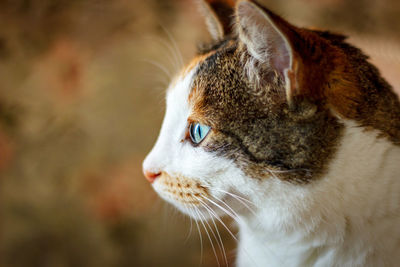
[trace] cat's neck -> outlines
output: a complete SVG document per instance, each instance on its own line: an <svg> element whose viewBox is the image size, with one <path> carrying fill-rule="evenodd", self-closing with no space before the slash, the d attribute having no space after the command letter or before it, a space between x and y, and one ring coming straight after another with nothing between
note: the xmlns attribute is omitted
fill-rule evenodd
<svg viewBox="0 0 400 267"><path fill-rule="evenodd" d="M340 146L326 174L318 181L298 188L288 183L286 192L274 192L273 185L264 196L258 196L251 200L259 207L256 216L243 216L240 224L240 240L238 260L239 266L383 266L391 266L400 261L400 256L393 250L400 245L400 194L400 146L394 144L385 138L379 138L377 131L366 130L346 121L346 129Z"/></svg>

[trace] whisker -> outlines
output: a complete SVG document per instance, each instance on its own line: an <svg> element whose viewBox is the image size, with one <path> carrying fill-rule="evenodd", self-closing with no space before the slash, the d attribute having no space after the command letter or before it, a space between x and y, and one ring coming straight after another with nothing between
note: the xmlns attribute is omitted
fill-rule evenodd
<svg viewBox="0 0 400 267"><path fill-rule="evenodd" d="M228 266L228 262L227 260L225 248L217 226L213 217L215 216L210 212L209 208L210 209L211 209L204 201L200 200L199 199L201 205L206 208L206 206L208 207L207 211L211 217L213 224L218 236L218 240L214 233L213 232L214 237L218 244L220 250L224 257L224 259L226 266ZM211 226L209 226L210 228L211 230ZM207 221L206 222L208 225ZM219 239L219 243L218 241Z"/></svg>
<svg viewBox="0 0 400 267"><path fill-rule="evenodd" d="M228 211L224 208L209 198L206 197L207 201L209 201L216 206L222 210L229 216L237 222L241 221L240 220L240 217L235 213L233 214Z"/></svg>
<svg viewBox="0 0 400 267"><path fill-rule="evenodd" d="M226 225L213 210L207 207L205 207L207 210L213 214L214 214L214 217L218 220L231 236L238 244L239 242L239 240L237 238ZM257 265L252 258L251 258L249 253L243 247L243 250L246 254L249 259L255 264L255 266ZM197 197L194 198L198 199L200 201ZM208 198L205 199L209 200Z"/></svg>
<svg viewBox="0 0 400 267"><path fill-rule="evenodd" d="M256 206L253 202L236 194L230 192L217 188L213 190L217 190L232 196L233 197L234 197L241 200L246 202L254 206Z"/></svg>
<svg viewBox="0 0 400 267"><path fill-rule="evenodd" d="M171 63L175 70L175 72L179 71L180 66L179 65L180 63L179 58L176 52L172 46L165 40L161 38L155 38L157 37L151 38L153 37L148 37L146 38L155 41L159 43L164 47L168 49L169 53L165 54L168 55L166 56L169 62ZM172 57L168 56L170 54L172 55Z"/></svg>
<svg viewBox="0 0 400 267"><path fill-rule="evenodd" d="M214 254L218 265L219 267L220 265L216 251L210 235L205 224L204 225L204 221L206 221L204 215L202 215L200 211L196 208L195 211L200 218L200 221L203 226L204 229L209 240Z"/></svg>
<svg viewBox="0 0 400 267"><path fill-rule="evenodd" d="M222 240L222 238L219 232L219 230L215 222L214 218L215 216L208 211L211 217L211 219L213 223L215 229L217 233L220 244L221 244L222 250L223 255L226 266L229 266L228 260L227 259L226 250Z"/></svg>
<svg viewBox="0 0 400 267"><path fill-rule="evenodd" d="M268 246L264 244L264 246L276 259L282 263L282 267L283 266L283 262L281 260ZM221 202L231 210L232 212L236 214L236 216L239 216L228 204L223 201L219 199L214 196L213 196L215 199ZM257 227L262 224L262 223L258 216L255 212L250 209L250 210L253 214L258 222L256 227Z"/></svg>
<svg viewBox="0 0 400 267"><path fill-rule="evenodd" d="M235 199L245 207L256 217L258 217L258 216L255 211L251 208L242 200L240 199L242 198L232 193L226 192L228 191L221 190L220 191L225 193L231 196ZM218 200L223 203L229 207L226 203L214 196L214 198ZM254 205L255 204L249 201L247 202L249 202ZM243 197L242 199L244 199Z"/></svg>
<svg viewBox="0 0 400 267"><path fill-rule="evenodd" d="M145 73L144 75L157 85L162 86L163 90L168 87L169 83L169 82L168 78L164 76L164 73L158 73L161 75L155 76L155 74L149 73ZM148 63L147 61L146 63Z"/></svg>
<svg viewBox="0 0 400 267"><path fill-rule="evenodd" d="M206 208L207 210L213 214L214 214L215 217L224 227L232 237L235 241L239 242L237 238L236 237L226 225L213 210L209 208ZM194 196L194 198L198 199L198 198ZM207 200L209 199L207 198L206 198Z"/></svg>
<svg viewBox="0 0 400 267"><path fill-rule="evenodd" d="M238 218L240 218L240 217L228 204L223 201L219 199L214 196L213 197L213 198L220 202L228 208L232 213L233 214Z"/></svg>
<svg viewBox="0 0 400 267"><path fill-rule="evenodd" d="M182 54L178 47L176 42L171 33L162 25L160 25L161 27L167 35L172 44L175 49L176 52L179 57L180 63L181 63L181 67L182 69L184 65L183 60Z"/></svg>
<svg viewBox="0 0 400 267"><path fill-rule="evenodd" d="M196 219L194 221L197 227L197 228L199 235L200 242L201 246L200 261L199 267L200 266L202 265L203 257L203 241L201 231L198 223ZM195 208L192 204L193 210L191 210L191 212L195 211L196 207Z"/></svg>
<svg viewBox="0 0 400 267"><path fill-rule="evenodd" d="M193 214L192 213L190 207L186 204L184 205L187 210L189 211L190 215L186 217L189 217L190 223L190 228L186 238L184 242L186 244L189 239L190 235L191 237L193 225L192 216L189 216Z"/></svg>
<svg viewBox="0 0 400 267"><path fill-rule="evenodd" d="M252 202L244 198L237 195L218 188L214 188L214 190L222 192L227 194L231 196L235 199L250 211L253 215L258 221L258 225L260 225L262 224L256 212L245 203L243 202L246 201L254 206L256 205ZM232 211L234 212L234 210L226 203L222 200L214 196L212 197L214 198L225 205L226 206ZM240 217L238 216L236 212L236 216Z"/></svg>
<svg viewBox="0 0 400 267"><path fill-rule="evenodd" d="M144 59L142 61L150 64L154 66L159 68L164 74L166 74L169 80L172 80L172 75L168 70L166 67L159 63L152 60Z"/></svg>
<svg viewBox="0 0 400 267"><path fill-rule="evenodd" d="M205 209L206 209L214 215L215 219L217 219L230 235L238 244L239 242L239 240L237 238L232 232L229 228L219 217L211 208L205 207ZM200 201L197 197L193 197L195 198ZM248 253L245 250L246 254ZM207 198L206 198L207 200L209 199Z"/></svg>
<svg viewBox="0 0 400 267"><path fill-rule="evenodd" d="M255 207L258 205L253 204L255 203L245 198L233 193L223 190L219 188L209 187L211 186L206 186L202 185L208 189L222 192L223 193L233 196L234 196L252 205Z"/></svg>
<svg viewBox="0 0 400 267"><path fill-rule="evenodd" d="M230 234L234 239L235 241L239 243L239 241L236 237L222 221L215 212L211 210L211 208L204 207L210 212L213 213L216 218L224 227ZM238 218L240 221L240 217L239 217L236 219L235 217L231 216L231 214L227 212L227 210L223 208L219 205L217 204L209 198L207 197L205 197L207 201L209 201L221 209L233 219L234 219L234 221L238 222ZM279 261L282 263L283 263L279 257L269 248L265 245L264 245L267 250ZM246 254L249 259L255 264L256 264L247 251L243 247L243 250ZM228 206L230 210L232 210L237 216L237 213L228 205L222 201L224 204ZM196 197L194 198L198 199L200 202L201 200Z"/></svg>

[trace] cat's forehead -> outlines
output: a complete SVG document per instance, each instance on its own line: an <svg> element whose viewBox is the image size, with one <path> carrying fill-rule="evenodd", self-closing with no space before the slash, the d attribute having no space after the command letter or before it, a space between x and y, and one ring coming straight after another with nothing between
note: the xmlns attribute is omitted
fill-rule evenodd
<svg viewBox="0 0 400 267"><path fill-rule="evenodd" d="M197 55L192 58L190 62L186 66L178 75L178 77L182 77L186 76L189 72L195 69L198 71L194 74L194 78L202 74L218 71L218 67L224 67L220 64L226 65L229 61L235 60L235 56L231 52L237 48L238 43L236 38L228 38L217 42L213 42L206 44L202 44L199 48ZM224 59L225 63L222 63L221 59Z"/></svg>
<svg viewBox="0 0 400 267"><path fill-rule="evenodd" d="M189 103L192 107L192 116L199 120L207 120L216 122L229 113L236 113L235 110L246 110L245 102L248 100L248 87L243 78L243 69L240 65L240 59L238 54L236 45L232 43L213 51L208 52L206 58L198 64L193 79L192 88L188 99Z"/></svg>
<svg viewBox="0 0 400 267"><path fill-rule="evenodd" d="M199 110L199 106L202 109L206 108L203 104L212 95L219 98L207 103L208 108L226 105L230 95L238 94L239 98L240 84L243 83L242 78L240 74L242 70L239 65L239 57L237 53L237 44L235 40L229 39L212 45L194 57L177 76L170 85L168 92L170 96L174 95L185 86L185 103L181 103L192 107L192 114ZM243 98L243 93L240 93L240 98ZM237 89L235 93L235 88Z"/></svg>
<svg viewBox="0 0 400 267"><path fill-rule="evenodd" d="M264 69L264 76L268 78L268 82L263 84L263 89L261 90L250 80L247 72L249 71L245 63L247 54L244 48L234 40L229 40L221 45L215 50L208 52L207 57L198 64L196 71L193 77L192 89L188 99L195 115L200 117L204 117L215 122L223 122L229 120L238 122L260 116L265 116L269 109L281 103L285 98L280 92L284 92L281 81L276 73L266 65Z"/></svg>

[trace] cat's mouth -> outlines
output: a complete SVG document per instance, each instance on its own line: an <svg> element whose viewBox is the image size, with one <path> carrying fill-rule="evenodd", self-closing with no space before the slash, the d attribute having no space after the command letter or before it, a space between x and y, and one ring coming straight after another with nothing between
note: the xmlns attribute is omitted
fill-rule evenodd
<svg viewBox="0 0 400 267"><path fill-rule="evenodd" d="M253 203L237 194L220 189L202 184L198 180L177 174L171 175L165 172L161 172L160 176L152 183L154 189L162 198L176 207L182 212L197 220L206 220L214 218L218 218L227 215L232 218L238 215L236 213L242 211L247 212L245 208L252 212L254 211L245 203L247 202L251 204ZM222 192L222 194L218 194L218 192ZM236 212L233 208L236 207Z"/></svg>
<svg viewBox="0 0 400 267"><path fill-rule="evenodd" d="M161 174L153 184L154 188L161 197L175 205L181 205L185 208L191 209L195 207L200 208L206 205L207 201L210 197L207 187L203 186L198 182L190 178L180 175L176 175L172 176L165 172L162 172Z"/></svg>

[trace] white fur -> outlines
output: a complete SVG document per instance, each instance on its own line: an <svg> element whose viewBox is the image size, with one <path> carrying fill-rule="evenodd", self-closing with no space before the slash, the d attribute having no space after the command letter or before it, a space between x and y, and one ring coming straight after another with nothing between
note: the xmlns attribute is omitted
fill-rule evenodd
<svg viewBox="0 0 400 267"><path fill-rule="evenodd" d="M257 266L396 266L400 263L400 148L383 138L377 138L378 131L365 131L349 120L345 122L345 132L337 152L330 163L328 171L324 177L307 185L295 185L272 178L259 180L245 176L231 161L206 152L200 147L194 147L187 141L182 142L191 110L187 100L195 69L185 77L178 80L174 87L169 89L167 96L167 108L160 135L153 149L144 162L143 169L155 172L163 171L171 175L182 175L190 178L209 188L212 200L216 202L222 200L238 213L239 237L237 265L242 267ZM156 180L153 184L154 189L165 199L184 212L197 219L200 217L188 211L185 205L169 197ZM233 193L251 201L254 205L249 204L256 214L251 213L242 202L235 199L222 191ZM207 204L219 215L226 213L209 200ZM202 207L197 207L205 218L210 218L212 214Z"/></svg>
<svg viewBox="0 0 400 267"><path fill-rule="evenodd" d="M254 266L253 261L257 261L257 266L398 266L400 257L400 148L377 136L378 132L364 131L353 123L346 122L346 130L337 153L331 163L327 174L318 181L306 186L299 186L271 180L263 181L270 190L251 199L261 207L256 217L244 219L245 223L240 225L239 266Z"/></svg>

